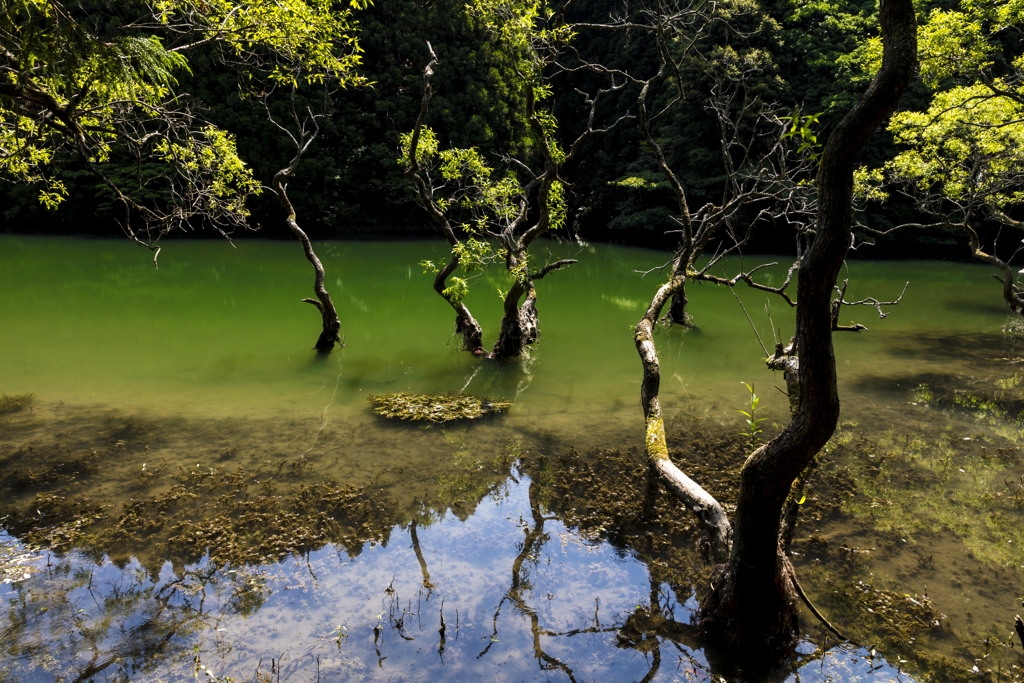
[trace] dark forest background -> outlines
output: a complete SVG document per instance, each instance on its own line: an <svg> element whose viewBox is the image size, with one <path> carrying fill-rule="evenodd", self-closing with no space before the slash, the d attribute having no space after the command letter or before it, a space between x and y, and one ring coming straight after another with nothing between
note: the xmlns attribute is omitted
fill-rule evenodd
<svg viewBox="0 0 1024 683"><path fill-rule="evenodd" d="M414 238L434 235L434 229L414 200L397 160L400 134L412 129L422 93L422 69L428 60L427 39L439 56L429 120L443 146L476 147L486 154L521 151L527 139L512 84L514 77L491 48L485 32L465 10L463 0L378 0L360 16L363 71L373 86L336 92L320 137L288 188L303 225L313 238ZM730 27L708 33L708 50L725 48L757 57L764 65L753 88L762 98L820 116L822 140L871 80L862 64L865 41L877 32L876 0L764 0L739 7ZM593 140L565 179L571 184L569 230L582 239L658 247L672 245L673 196L644 149L635 126L626 125ZM53 212L41 207L35 186L0 184L0 232L119 235L118 208L106 190L71 159L59 160L54 174L65 181L71 197ZM213 58L192 56L193 73L183 78L181 89L200 104L202 115L237 135L239 152L265 184L294 153L257 103L239 97L237 75L219 68ZM659 140L697 207L720 193L722 177L717 124L705 105L708 92L707 69L695 65L685 76L692 96L657 129ZM861 257L970 258L960 234L932 231L907 231L862 251ZM656 69L656 56L641 35L606 32L582 36L577 45L583 55L637 71ZM556 114L568 140L583 123L584 108L570 77L554 78ZM293 239L272 196L266 194L252 199L252 236ZM791 237L783 228L765 225L750 246L752 251L792 251ZM863 218L871 227L882 228L914 217L914 207L895 201ZM574 21L602 21L618 10L615 0L589 0L577 6ZM897 153L889 135L877 133L863 161L876 166ZM929 93L919 84L903 105L925 108ZM631 104L628 96L608 102L606 116L622 114ZM620 183L624 178L643 178L646 183ZM135 173L129 163L115 173Z"/></svg>

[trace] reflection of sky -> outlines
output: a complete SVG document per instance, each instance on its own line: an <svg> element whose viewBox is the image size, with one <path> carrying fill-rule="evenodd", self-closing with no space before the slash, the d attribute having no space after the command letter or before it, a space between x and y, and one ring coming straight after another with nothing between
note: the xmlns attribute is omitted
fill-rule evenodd
<svg viewBox="0 0 1024 683"><path fill-rule="evenodd" d="M368 545L353 559L333 546L274 566L208 575L201 563L188 568L186 577L175 577L167 564L155 582L134 562L122 569L107 561L97 565L80 556L36 559L31 579L0 587L0 597L11 610L0 617L4 645L0 655L0 680L49 682L64 673L71 681L87 667L114 657L122 660L96 674L96 680L115 680L120 673L135 681L191 680L196 645L202 663L218 675L245 681L281 662L281 681L316 680L317 668L323 681L518 681L569 680L566 671L536 659L530 617L504 598L511 585L513 561L521 551L527 525L533 526L525 479L480 504L465 523L450 515L418 530L419 541L434 587L427 591L408 531L395 530L387 547ZM636 681L650 670L651 656L617 645L616 630L638 606L647 608L651 594L646 566L604 543L584 541L553 518L545 521L546 539L537 556L525 559L520 574L523 603L537 613L542 650L571 669L577 681ZM872 660L861 650L836 648L817 659L809 642L800 649L810 660L799 669L799 681L890 681L898 674L879 657ZM702 654L662 638L658 681L720 681L709 674ZM245 618L232 611L232 589L261 575L270 591L261 607ZM660 601L675 620L687 623L695 603L676 604L667 586L660 587ZM443 658L439 653L441 599L447 627ZM17 658L12 648L31 643L37 645L31 654ZM373 628L382 625L375 645Z"/></svg>

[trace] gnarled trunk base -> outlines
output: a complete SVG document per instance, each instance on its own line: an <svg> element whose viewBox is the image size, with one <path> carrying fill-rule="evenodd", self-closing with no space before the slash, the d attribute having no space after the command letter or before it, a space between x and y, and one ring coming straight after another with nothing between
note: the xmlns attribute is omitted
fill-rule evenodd
<svg viewBox="0 0 1024 683"><path fill-rule="evenodd" d="M511 291L506 300L506 312L502 320L498 338L493 349L493 358L501 360L514 359L522 356L527 346L534 343L539 336L538 317L536 306L536 291L531 282L526 291L526 299L521 306L509 306L508 301L513 296L517 302L518 298L515 291Z"/></svg>
<svg viewBox="0 0 1024 683"><path fill-rule="evenodd" d="M341 327L340 321L330 300L329 294L323 290L329 304L326 308L319 300L310 298L303 299L304 302L309 303L317 307L322 317L322 331L314 347L315 350L321 353L330 353L336 344L343 346L340 336Z"/></svg>
<svg viewBox="0 0 1024 683"><path fill-rule="evenodd" d="M482 329L480 325L473 317L465 306L460 304L456 309L457 313L455 324L456 333L462 340L462 350L466 351L478 356L487 355L482 343Z"/></svg>

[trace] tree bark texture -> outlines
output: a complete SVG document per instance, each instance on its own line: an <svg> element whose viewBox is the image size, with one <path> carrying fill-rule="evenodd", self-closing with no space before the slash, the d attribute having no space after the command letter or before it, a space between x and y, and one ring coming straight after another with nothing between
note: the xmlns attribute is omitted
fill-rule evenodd
<svg viewBox="0 0 1024 683"><path fill-rule="evenodd" d="M685 293L685 282L683 282L678 289L672 296L669 309L668 316L669 320L674 324L687 326L692 325L692 320L687 311L688 300Z"/></svg>
<svg viewBox="0 0 1024 683"><path fill-rule="evenodd" d="M538 336L538 317L536 307L536 291L532 281L525 284L515 282L506 295L504 302L504 312L498 336L493 351L494 358L501 360L519 358L525 350L526 346L535 342ZM519 301L526 294L525 302L520 306Z"/></svg>
<svg viewBox="0 0 1024 683"><path fill-rule="evenodd" d="M575 259L563 259L547 265L537 272L529 274L525 282L515 281L504 299L504 311L498 336L493 351L493 358L501 360L514 359L522 355L528 345L533 344L539 336L539 322L536 301L537 296L534 282L541 279L549 273L577 263ZM520 301L525 294L525 301L520 305Z"/></svg>
<svg viewBox="0 0 1024 683"><path fill-rule="evenodd" d="M916 21L912 0L881 0L880 19L884 50L883 65L866 93L829 136L821 158L818 174L819 205L816 231L812 245L801 261L798 289L795 345L799 352L799 403L792 421L784 431L756 451L743 466L730 561L715 570L712 590L701 607L702 623L708 636L717 644L759 661L791 646L797 633L797 600L792 569L779 544L782 510L793 483L835 431L839 413L830 301L837 277L851 243L853 171L865 144L898 103L914 76L917 50Z"/></svg>
<svg viewBox="0 0 1024 683"><path fill-rule="evenodd" d="M456 312L455 331L462 341L462 350L478 355L485 355L482 343L482 328L472 315L465 304L445 293L447 277L459 266L460 261L458 256L454 255L442 270L437 273L433 286L438 295L445 299Z"/></svg>

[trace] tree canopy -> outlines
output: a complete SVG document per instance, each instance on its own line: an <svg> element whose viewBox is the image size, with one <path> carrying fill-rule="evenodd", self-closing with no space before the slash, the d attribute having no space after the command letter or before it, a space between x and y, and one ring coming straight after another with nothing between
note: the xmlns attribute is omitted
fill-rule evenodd
<svg viewBox="0 0 1024 683"><path fill-rule="evenodd" d="M203 104L179 88L183 78L192 75L188 54L200 49L216 49L221 63L235 67L246 85L257 73L266 81L287 85L330 78L342 86L365 81L353 71L361 59L351 10L364 6L357 0L343 9L330 0L255 1L242 5L220 1L161 0L153 4L129 3L113 7L97 2L68 6L47 0L3 0L0 22L0 171L7 180L39 187L38 200L48 208L55 208L69 195L69 186L54 170L71 157L107 187L124 209L120 224L129 237L141 243L171 230L206 223L224 232L246 223L249 214L246 199L261 190L260 182L239 155L235 136L210 120Z"/></svg>

